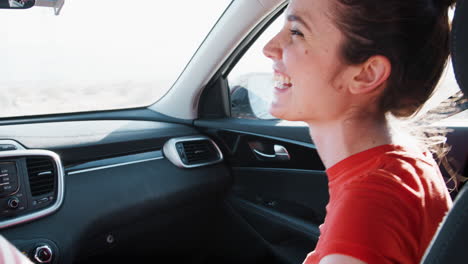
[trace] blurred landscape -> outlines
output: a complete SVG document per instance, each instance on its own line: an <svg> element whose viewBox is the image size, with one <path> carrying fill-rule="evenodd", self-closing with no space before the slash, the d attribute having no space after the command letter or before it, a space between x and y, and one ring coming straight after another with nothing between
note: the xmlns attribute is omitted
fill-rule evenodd
<svg viewBox="0 0 468 264"><path fill-rule="evenodd" d="M41 87L38 82L25 82L18 83L0 83L0 117L10 117L36 115L80 112L104 110L130 108L147 106L157 101L164 93L168 89L158 89L154 82L146 82L130 81L110 83L78 83L79 87L74 83L59 83L45 87Z"/></svg>

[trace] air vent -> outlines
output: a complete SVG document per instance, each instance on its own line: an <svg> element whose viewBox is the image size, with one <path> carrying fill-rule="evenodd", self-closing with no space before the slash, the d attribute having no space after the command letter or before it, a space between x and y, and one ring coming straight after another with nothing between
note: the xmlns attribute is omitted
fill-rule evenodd
<svg viewBox="0 0 468 264"><path fill-rule="evenodd" d="M213 144L208 140L198 140L194 141L178 142L176 146L183 162L189 165L210 162L219 159L218 154Z"/></svg>
<svg viewBox="0 0 468 264"><path fill-rule="evenodd" d="M196 136L190 137L175 138L168 141L164 146L163 150L166 157L177 166L185 168L189 168L213 164L222 161L223 157L221 152L214 141L204 136Z"/></svg>
<svg viewBox="0 0 468 264"><path fill-rule="evenodd" d="M48 158L33 158L31 157L26 159L27 167L29 178L29 182L32 196L34 197L49 193L53 191L55 182L56 172L53 161Z"/></svg>

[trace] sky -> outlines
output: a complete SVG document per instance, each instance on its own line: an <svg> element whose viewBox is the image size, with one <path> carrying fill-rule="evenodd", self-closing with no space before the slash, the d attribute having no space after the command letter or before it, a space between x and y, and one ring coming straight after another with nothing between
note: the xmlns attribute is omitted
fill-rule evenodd
<svg viewBox="0 0 468 264"><path fill-rule="evenodd" d="M0 43L0 49L4 51L0 62L1 82L28 80L54 82L73 82L80 81L105 82L115 80L135 80L173 82L230 1L224 0L184 1L183 8L179 1L146 0L140 1L117 0L107 1L85 0L66 0L60 15L55 16L52 7L34 7L28 10L0 10L0 33L3 39Z"/></svg>

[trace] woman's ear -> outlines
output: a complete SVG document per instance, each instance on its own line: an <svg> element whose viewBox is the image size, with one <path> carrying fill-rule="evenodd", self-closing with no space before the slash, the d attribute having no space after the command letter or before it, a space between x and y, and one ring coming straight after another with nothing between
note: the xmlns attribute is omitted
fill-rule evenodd
<svg viewBox="0 0 468 264"><path fill-rule="evenodd" d="M370 57L366 62L355 67L357 67L353 77L351 81L350 88L350 92L353 94L363 94L372 93L377 91L384 86L385 81L389 78L391 71L391 63L387 57L379 55Z"/></svg>

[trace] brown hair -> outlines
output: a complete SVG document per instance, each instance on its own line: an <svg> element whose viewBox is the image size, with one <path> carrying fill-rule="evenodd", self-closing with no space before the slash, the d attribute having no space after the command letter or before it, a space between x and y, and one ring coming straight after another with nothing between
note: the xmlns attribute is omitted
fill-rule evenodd
<svg viewBox="0 0 468 264"><path fill-rule="evenodd" d="M389 113L398 118L404 118L413 116L431 96L446 66L449 54L449 38L450 28L448 14L448 8L455 4L455 0L334 0L335 5L331 8L335 23L345 37L341 47L341 55L345 62L351 64L362 64L373 55L383 55L391 61L392 71L387 81L387 85L380 99L379 106L382 113ZM449 113L455 113L460 111L457 102L461 100L461 93L451 101L447 101L449 105L442 105L409 123L411 128L407 129L409 133L416 137L422 144L432 152L450 176L449 181L453 181L452 190L457 189L458 182L468 180L453 169L452 162L446 155L450 148L445 142L448 129L431 127L430 123L441 119Z"/></svg>
<svg viewBox="0 0 468 264"><path fill-rule="evenodd" d="M345 36L341 49L343 59L350 64L361 64L374 55L383 55L391 61L392 71L380 101L380 108L385 113L389 112L397 117L408 117L414 114L432 94L445 67L449 53L449 30L448 7L454 4L455 0L385 0L381 1L369 0L335 0L332 9L337 26Z"/></svg>

